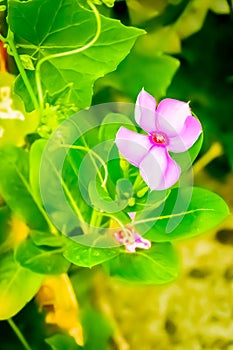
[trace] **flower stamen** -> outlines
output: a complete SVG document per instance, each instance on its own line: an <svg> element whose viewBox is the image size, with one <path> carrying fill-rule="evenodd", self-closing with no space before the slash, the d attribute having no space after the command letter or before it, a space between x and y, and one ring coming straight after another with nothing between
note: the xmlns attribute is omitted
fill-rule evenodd
<svg viewBox="0 0 233 350"><path fill-rule="evenodd" d="M166 146L168 143L168 139L166 134L162 132L156 132L152 134L151 135L151 139L152 143L156 144L157 145Z"/></svg>

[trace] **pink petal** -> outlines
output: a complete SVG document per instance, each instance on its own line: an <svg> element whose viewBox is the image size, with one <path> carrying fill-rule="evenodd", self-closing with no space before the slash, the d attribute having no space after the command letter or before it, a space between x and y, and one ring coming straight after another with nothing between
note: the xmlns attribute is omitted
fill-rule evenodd
<svg viewBox="0 0 233 350"><path fill-rule="evenodd" d="M169 140L169 144L168 147L169 151L177 153L186 151L187 150L194 144L200 135L202 131L202 127L199 121L199 120L192 116L189 116L186 120L183 129L180 133L180 134L175 137L171 137Z"/></svg>
<svg viewBox="0 0 233 350"><path fill-rule="evenodd" d="M135 234L134 234L136 246L137 248L148 249L151 247L151 242L149 240L142 238L139 234L135 232Z"/></svg>
<svg viewBox="0 0 233 350"><path fill-rule="evenodd" d="M127 244L125 246L126 250L131 253L135 253L136 245L136 244L134 241L133 243Z"/></svg>
<svg viewBox="0 0 233 350"><path fill-rule="evenodd" d="M137 98L135 112L135 119L142 129L149 133L156 131L156 125L155 120L156 116L155 112L156 106L156 102L154 98L148 93L143 89L142 89Z"/></svg>
<svg viewBox="0 0 233 350"><path fill-rule="evenodd" d="M191 116L191 111L188 103L182 102L178 100L168 98L161 101L158 106L156 111L157 113L157 126L158 130L163 132L170 136L175 136L179 135L183 128L186 120L188 116Z"/></svg>
<svg viewBox="0 0 233 350"><path fill-rule="evenodd" d="M146 135L139 134L135 132L129 130L124 127L120 127L120 128L117 133L116 138L116 144L119 150L126 159L132 164L138 167L141 161L146 154L152 146L148 136Z"/></svg>
<svg viewBox="0 0 233 350"><path fill-rule="evenodd" d="M134 242L125 244L126 250L132 253L134 253L137 247L138 248L145 249L149 249L151 246L151 242L149 240L142 238L139 234L135 232L134 235Z"/></svg>
<svg viewBox="0 0 233 350"><path fill-rule="evenodd" d="M136 215L136 212L128 212L129 217L130 217L133 221Z"/></svg>
<svg viewBox="0 0 233 350"><path fill-rule="evenodd" d="M140 174L151 190L164 190L171 187L176 183L179 178L180 174L180 168L176 162L169 156L165 147L154 146L143 159L140 164L139 169L140 167Z"/></svg>

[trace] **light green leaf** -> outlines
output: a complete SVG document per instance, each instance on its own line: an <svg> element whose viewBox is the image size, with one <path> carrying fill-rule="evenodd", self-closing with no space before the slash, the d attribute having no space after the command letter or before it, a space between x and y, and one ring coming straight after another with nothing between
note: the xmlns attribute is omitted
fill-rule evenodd
<svg viewBox="0 0 233 350"><path fill-rule="evenodd" d="M29 238L24 241L16 248L15 253L15 257L18 262L24 267L41 274L59 274L63 273L67 271L70 265L66 259L65 259L62 254L65 248L61 247L54 248L48 247L36 246L33 242L31 238Z"/></svg>
<svg viewBox="0 0 233 350"><path fill-rule="evenodd" d="M194 187L192 192L189 188L183 189L173 189L170 194L162 211L160 208L152 212L146 212L135 219L135 225L137 230L142 233L146 233L145 237L155 242L164 241L171 241L175 239L181 239L196 236L213 228L224 220L229 214L229 208L223 199L214 193L204 189ZM182 210L182 205L184 206L188 199L189 203L187 210ZM177 195L179 195L179 204L175 210L175 204L177 200ZM189 197L191 193L191 199Z"/></svg>
<svg viewBox="0 0 233 350"><path fill-rule="evenodd" d="M76 265L90 268L101 263L102 263L115 257L119 254L119 248L97 248L93 246L88 246L82 245L77 242L70 240L68 245L64 253L64 256L67 260Z"/></svg>
<svg viewBox="0 0 233 350"><path fill-rule="evenodd" d="M99 129L99 139L102 141L110 140L115 141L116 136L117 132L121 126L124 126L129 129L136 132L136 128L132 121L126 116L118 113L108 113L103 120Z"/></svg>
<svg viewBox="0 0 233 350"><path fill-rule="evenodd" d="M34 63L33 65L32 57L31 57L28 55L22 55L24 54L20 55L20 58L25 69L31 70L35 70Z"/></svg>
<svg viewBox="0 0 233 350"><path fill-rule="evenodd" d="M39 140L35 141L32 145L30 149L29 158L29 162L30 166L29 173L30 186L34 195L41 204L40 184L39 183L41 159L45 145L46 145L46 140L42 139Z"/></svg>
<svg viewBox="0 0 233 350"><path fill-rule="evenodd" d="M49 232L39 231L33 230L31 231L30 232L30 236L32 240L35 245L40 246L57 247L55 248L63 247L66 243L66 237L62 235L55 235Z"/></svg>
<svg viewBox="0 0 233 350"><path fill-rule="evenodd" d="M173 280L177 277L178 271L178 261L177 256L170 243L161 243L157 244L154 244L150 249L146 250L139 250L135 253L129 253L126 251L122 251L117 258L111 260L105 264L106 267L111 276L115 276L125 280L138 283L149 284L161 284L169 282Z"/></svg>
<svg viewBox="0 0 233 350"><path fill-rule="evenodd" d="M20 54L29 55L36 59L40 59L54 54L68 51L83 47L93 39L96 33L96 20L93 12L85 9L79 5L76 0L48 0L41 2L41 0L37 0L25 2L21 2L14 0L9 0L8 24L15 35L15 41ZM117 65L122 61L129 52L138 36L144 33L141 29L126 27L118 21L101 16L101 32L97 41L89 48L84 51L78 53L57 58L52 58L43 63L41 67L41 79L44 93L46 91L51 95L68 86L70 87L70 102L79 108L84 108L90 105L93 92L93 85L95 80L116 69ZM19 77L16 83L15 90L23 99L26 105L26 110L33 110L32 105L21 78ZM28 71L28 78L35 89L35 75L34 71Z"/></svg>
<svg viewBox="0 0 233 350"><path fill-rule="evenodd" d="M109 7L113 7L114 5L115 0L92 0L93 3L97 5L105 4L105 5Z"/></svg>
<svg viewBox="0 0 233 350"><path fill-rule="evenodd" d="M28 153L22 149L14 146L5 146L0 148L1 169L0 176L0 192L5 201L13 212L20 216L31 228L38 229L48 229L48 225L46 222L47 216L44 210L34 195L29 184L29 160Z"/></svg>
<svg viewBox="0 0 233 350"><path fill-rule="evenodd" d="M0 320L4 320L12 317L20 311L24 307L26 303L30 301L39 289L43 279L43 276L42 276L22 267L18 263L14 261L13 254L9 253L10 254L1 255L0 260Z"/></svg>

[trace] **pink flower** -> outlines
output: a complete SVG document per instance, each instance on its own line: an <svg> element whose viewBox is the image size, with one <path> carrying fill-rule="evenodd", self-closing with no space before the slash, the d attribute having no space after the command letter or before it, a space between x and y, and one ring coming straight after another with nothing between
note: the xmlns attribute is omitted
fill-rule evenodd
<svg viewBox="0 0 233 350"><path fill-rule="evenodd" d="M151 242L148 240L141 237L135 230L133 226L126 226L125 228L120 230L120 231L114 233L114 237L120 244L125 245L127 251L131 253L134 253L137 247L138 248L145 249L149 249L151 246ZM133 221L137 212L129 212L128 214Z"/></svg>
<svg viewBox="0 0 233 350"><path fill-rule="evenodd" d="M133 253L135 252L136 248L149 249L151 246L151 242L146 239L142 238L134 229L133 227L125 227L124 231L123 229L113 234L115 238L120 244L125 245L127 251Z"/></svg>
<svg viewBox="0 0 233 350"><path fill-rule="evenodd" d="M122 127L118 131L116 138L116 144L119 150L126 159L132 164L140 169L140 174L151 190L163 190L171 187L178 181L181 171L179 166L169 155L169 151L176 153L187 151L195 142L198 138L202 131L201 123L196 118L192 116L189 104L178 100L167 98L161 101L156 108L156 100L143 89L138 96L135 111L135 119L142 129L147 132L147 135L134 132Z"/></svg>

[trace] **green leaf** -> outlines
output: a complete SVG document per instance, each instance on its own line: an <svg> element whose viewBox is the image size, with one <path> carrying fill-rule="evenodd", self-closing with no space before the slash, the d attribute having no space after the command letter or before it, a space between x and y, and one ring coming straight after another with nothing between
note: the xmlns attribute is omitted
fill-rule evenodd
<svg viewBox="0 0 233 350"><path fill-rule="evenodd" d="M59 53L77 49L83 47L93 39L96 33L96 20L93 12L85 9L79 5L76 0L45 0L42 5L40 0L21 2L14 0L9 0L8 21L10 28L15 35L15 42L18 48L19 54L29 55L36 59L41 59ZM84 108L90 105L93 92L93 85L95 80L116 69L117 65L122 61L129 52L138 36L144 33L141 29L126 27L118 21L101 16L101 32L97 41L89 48L79 53L56 58L52 58L43 63L41 67L40 74L44 92L46 91L51 95L68 86L70 87L70 102L79 108ZM21 96L25 103L27 110L32 110L33 106L28 95L20 76L16 81L15 91ZM35 71L28 71L28 77L35 90Z"/></svg>
<svg viewBox="0 0 233 350"><path fill-rule="evenodd" d="M92 181L91 181L89 185L88 190L91 202L94 207L99 210L109 213L117 213L124 209L126 207L129 200L132 192L127 192L128 196L129 196L126 200L122 200L122 198L117 199L113 201L109 194L104 190L98 182ZM120 190L119 186L118 185L118 194ZM128 184L128 182L130 181L126 180Z"/></svg>
<svg viewBox="0 0 233 350"><path fill-rule="evenodd" d="M4 207L0 207L0 244L1 244L5 241L9 234L10 229L10 225L11 215L9 208L6 206L2 206Z"/></svg>
<svg viewBox="0 0 233 350"><path fill-rule="evenodd" d="M53 350L65 350L63 349L72 350L78 350L83 348L79 346L78 346L75 341L74 338L66 334L56 334L46 339L45 338L45 342L50 345Z"/></svg>
<svg viewBox="0 0 233 350"><path fill-rule="evenodd" d="M28 55L20 55L20 58L25 69L31 70L35 70L34 63L33 65L32 57L31 57Z"/></svg>
<svg viewBox="0 0 233 350"><path fill-rule="evenodd" d="M70 240L66 249L64 253L64 256L67 260L76 265L90 268L101 263L102 263L115 257L119 254L119 249L117 248L97 248L93 246L88 246L82 245L77 242Z"/></svg>
<svg viewBox="0 0 233 350"><path fill-rule="evenodd" d="M29 182L29 160L28 153L22 149L14 146L5 146L0 149L1 168L0 177L0 192L5 201L13 212L15 213L25 220L26 224L35 229L48 229L48 225L46 222L47 216L44 210L33 194Z"/></svg>
<svg viewBox="0 0 233 350"><path fill-rule="evenodd" d="M39 289L43 279L43 276L42 276L22 267L18 263L14 261L13 254L11 253L9 254L1 255L0 260L0 320L4 320L14 316L16 314L24 307L26 303L30 301Z"/></svg>
<svg viewBox="0 0 233 350"><path fill-rule="evenodd" d="M41 159L44 149L46 145L46 140L42 139L35 141L32 145L30 149L29 158L29 162L30 166L29 173L30 186L32 190L34 195L41 204L41 199L40 188L39 179L40 173Z"/></svg>
<svg viewBox="0 0 233 350"><path fill-rule="evenodd" d="M103 314L96 310L92 308L86 308L83 313L82 322L86 335L84 350L109 350L109 344L114 331L113 327L111 323Z"/></svg>
<svg viewBox="0 0 233 350"><path fill-rule="evenodd" d="M147 91L158 99L165 95L167 89L171 82L173 77L179 66L179 61L172 57L165 55L158 55L155 57L149 57L134 50L119 66L115 72L107 75L105 78L98 82L98 88L105 86L109 86L121 91L132 98L133 101L135 101L139 92L140 92L143 86Z"/></svg>
<svg viewBox="0 0 233 350"><path fill-rule="evenodd" d="M105 264L106 267L111 276L115 276L125 280L138 283L149 284L160 284L167 283L173 280L177 277L178 271L178 261L177 256L170 243L160 243L158 244L153 244L151 248L147 250L139 250L135 253L130 253L123 251L116 258L111 260Z"/></svg>
<svg viewBox="0 0 233 350"><path fill-rule="evenodd" d="M138 231L142 233L146 233L145 237L155 242L164 241L171 241L175 239L181 239L196 236L213 228L224 220L229 214L229 208L223 199L214 193L204 189L194 187L193 191L189 189L175 189L171 191L171 194L167 200L163 210L159 208L153 212L145 213L135 219L135 225ZM184 206L188 199L189 203L187 210L182 210L182 206ZM179 204L175 208L175 204L177 200L179 194ZM140 221L146 221L143 223L137 224L137 220ZM191 199L189 197L191 193Z"/></svg>
<svg viewBox="0 0 233 350"><path fill-rule="evenodd" d="M43 246L54 247L58 248L64 246L66 243L66 237L64 236L59 235L55 235L49 232L39 231L34 230L30 231L30 236L34 244L38 246Z"/></svg>
<svg viewBox="0 0 233 350"><path fill-rule="evenodd" d="M63 273L67 271L70 265L66 259L62 255L64 248L56 247L58 248L44 247L38 247L33 243L32 239L29 238L24 241L16 248L15 253L15 257L18 262L24 267L41 274L59 274Z"/></svg>
<svg viewBox="0 0 233 350"><path fill-rule="evenodd" d="M122 114L116 113L108 113L104 118L99 129L99 139L102 141L110 140L115 141L116 136L117 132L121 126L123 126L129 129L129 130L136 131L136 128L133 122L126 116Z"/></svg>

